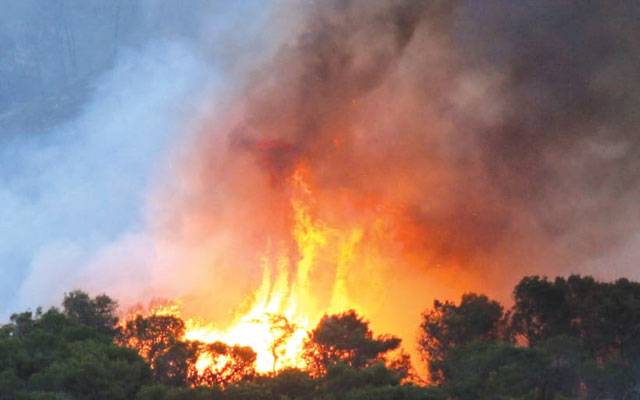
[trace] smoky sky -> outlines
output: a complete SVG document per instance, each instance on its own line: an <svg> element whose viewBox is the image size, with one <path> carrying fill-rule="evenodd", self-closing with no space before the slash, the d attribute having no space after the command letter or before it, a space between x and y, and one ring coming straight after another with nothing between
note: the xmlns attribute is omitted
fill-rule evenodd
<svg viewBox="0 0 640 400"><path fill-rule="evenodd" d="M183 8L179 2L129 1L105 2L100 1L12 2L4 4L0 22L0 257L0 313L3 317L21 309L57 304L65 291L84 286L108 273L85 273L91 260L112 242L122 240L143 227L147 191L162 172L170 168L164 161L170 150L189 129L188 120L201 113L206 98L209 106L215 105L232 82L224 80L237 73L236 63L248 49L262 44L252 31L261 27L264 10L251 0L230 5L225 2L196 1ZM234 34L237 25L249 21L242 37ZM125 278L145 279L145 274L134 271Z"/></svg>
<svg viewBox="0 0 640 400"><path fill-rule="evenodd" d="M261 210L280 200L286 178L301 161L311 166L319 191L328 194L347 190L402 204L402 222L412 229L398 238L407 252L428 253L421 268L456 263L498 282L494 290L526 273L555 274L582 272L609 278L621 275L640 278L636 271L638 258L640 154L640 39L640 4L634 1L525 1L330 0L324 1L220 2L26 2L10 3L0 19L0 48L7 56L0 61L0 169L1 314L58 300L62 292L84 283L100 288L145 286L152 278L153 244L147 233L160 219L170 225L195 216L235 226L224 213L229 209ZM155 186L170 187L169 194L149 208L149 195ZM168 155L192 147L186 160ZM106 251L111 262L91 262ZM338 210L323 217L340 219ZM190 165L187 169L173 164L177 160ZM218 229L213 222L204 233Z"/></svg>
<svg viewBox="0 0 640 400"><path fill-rule="evenodd" d="M616 274L634 274L625 252L625 268L615 267L615 252L635 237L638 230L638 181L640 177L639 89L636 76L640 68L640 7L637 2L473 1L328 1L310 3L303 9L302 28L275 55L271 63L259 71L246 90L247 116L230 134L233 151L249 153L268 172L273 183L284 180L301 160L312 164L323 187L354 187L376 191L377 181L409 180L415 175L444 174L434 179L414 179L415 194L403 198L409 219L421 227L417 245L430 247L440 259L472 264L475 258L493 259L503 268L517 269L517 273L559 274L585 271L609 278ZM607 253L614 258L598 266L590 264ZM333 145L336 134L348 144L337 151ZM394 104L405 101L404 112L395 111ZM368 110L366 104L378 104L375 112Z"/></svg>

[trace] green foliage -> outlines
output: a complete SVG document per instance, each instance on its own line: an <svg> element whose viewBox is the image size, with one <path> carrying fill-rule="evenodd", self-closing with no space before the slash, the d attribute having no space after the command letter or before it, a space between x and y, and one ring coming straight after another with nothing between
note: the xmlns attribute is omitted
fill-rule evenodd
<svg viewBox="0 0 640 400"><path fill-rule="evenodd" d="M595 357L606 360L619 357L630 360L640 358L640 284L623 279L610 283L596 281L591 277L573 275L566 279L558 277L552 282L545 278L535 277L526 277L517 285L514 291L515 303L512 321L513 332L523 338L529 345L534 346L540 341L559 335L565 335L580 338L582 345Z"/></svg>
<svg viewBox="0 0 640 400"><path fill-rule="evenodd" d="M72 320L77 322L82 325L95 329L99 332L111 335L116 334L115 326L118 320L117 315L117 303L106 295L99 295L94 298L90 298L88 294L78 290L65 294L63 304L64 314Z"/></svg>
<svg viewBox="0 0 640 400"><path fill-rule="evenodd" d="M180 387L182 388L163 386L165 385L152 385L148 386L142 387L135 398L135 400L213 400L220 399L218 390L213 389Z"/></svg>
<svg viewBox="0 0 640 400"><path fill-rule="evenodd" d="M103 295L93 298L78 290L65 296L63 312L56 309L15 314L8 323L0 327L0 400L364 400L563 400L640 399L640 284L623 279L610 283L599 282L589 277L572 276L553 280L537 277L526 277L514 288L514 307L506 313L501 305L483 295L465 294L459 303L435 301L433 309L423 313L419 346L429 362L432 376L431 386L421 387L405 382L410 366L408 356L400 351L393 360L389 353L398 348L401 340L390 336L374 336L367 322L354 312L325 316L310 334L304 348L309 369L290 369L263 375L255 373L256 354L251 348L218 343L206 344L184 340L185 323L177 317L164 316L137 317L116 330L115 302ZM196 373L195 364L199 356L205 353L212 358L214 367L201 374ZM290 328L287 321L273 319L284 339ZM270 349L278 355L282 342Z"/></svg>
<svg viewBox="0 0 640 400"><path fill-rule="evenodd" d="M640 284L623 279L611 283L599 282L590 277L573 276L566 278L557 278L553 281L536 276L523 278L514 289L514 308L505 315L498 304L478 295L465 295L460 304L434 302L434 309L424 314L419 345L428 359L431 373L445 397L453 399L638 399L640 395Z"/></svg>
<svg viewBox="0 0 640 400"><path fill-rule="evenodd" d="M172 386L186 386L196 381L196 374L195 365L199 351L199 344L181 341L185 330L184 321L174 316L153 315L145 317L139 315L125 324L119 331L115 339L119 345L128 347L136 351L151 367L155 380L161 383Z"/></svg>
<svg viewBox="0 0 640 400"><path fill-rule="evenodd" d="M0 400L9 400L15 398L16 394L21 391L24 387L24 383L17 375L15 370L9 369L4 369L0 374Z"/></svg>
<svg viewBox="0 0 640 400"><path fill-rule="evenodd" d="M368 322L364 320L352 310L341 314L324 316L314 330L310 332L309 339L305 346L305 357L312 373L319 375L325 374L330 367L339 363L343 363L353 368L363 368L381 360L386 353L397 348L400 344L400 339L392 336L381 336L374 338Z"/></svg>
<svg viewBox="0 0 640 400"><path fill-rule="evenodd" d="M69 355L63 359L56 360L46 368L32 375L29 380L28 387L42 391L71 393L80 398L124 400L132 398L139 388L141 382L148 380L149 371L146 365L134 352L107 344L91 341L70 343L68 349Z"/></svg>
<svg viewBox="0 0 640 400"><path fill-rule="evenodd" d="M309 374L298 369L286 369L265 380L264 383L269 388L269 392L274 396L290 399L311 399L311 394L317 391L318 382L310 377Z"/></svg>
<svg viewBox="0 0 640 400"><path fill-rule="evenodd" d="M104 295L98 301L80 292L75 292L68 308L63 313L53 308L44 313L39 310L35 313L27 312L12 316L10 323L2 327L0 338L0 399L132 399L140 387L150 379L150 369L135 352L115 345L106 328L112 329L113 318L108 317L112 312L79 312L80 309L87 311L86 304L115 304Z"/></svg>
<svg viewBox="0 0 640 400"><path fill-rule="evenodd" d="M517 348L508 343L494 343L474 342L451 350L445 359L438 362L443 374L442 388L453 398L462 400L481 399L522 398L535 392L542 384L542 371L545 365L543 357L540 353L529 349Z"/></svg>
<svg viewBox="0 0 640 400"><path fill-rule="evenodd" d="M613 360L600 364L595 360L591 359L584 364L581 370L581 376L588 390L587 400L612 399L640 399L640 389L638 386L638 377L640 374L640 366L636 365L628 365L628 363L618 360Z"/></svg>
<svg viewBox="0 0 640 400"><path fill-rule="evenodd" d="M404 385L402 386L370 386L357 388L349 390L340 395L334 395L328 398L343 400L445 400L439 393L415 386L411 385Z"/></svg>
<svg viewBox="0 0 640 400"><path fill-rule="evenodd" d="M423 320L420 327L422 332L419 338L419 347L425 360L429 360L430 373L432 381L439 381L443 379L440 361L444 360L451 350L475 341L491 342L497 340L500 335L500 324L504 315L502 306L497 302L491 300L483 295L469 293L463 295L459 305L449 302L441 302L435 299L433 309L423 314Z"/></svg>

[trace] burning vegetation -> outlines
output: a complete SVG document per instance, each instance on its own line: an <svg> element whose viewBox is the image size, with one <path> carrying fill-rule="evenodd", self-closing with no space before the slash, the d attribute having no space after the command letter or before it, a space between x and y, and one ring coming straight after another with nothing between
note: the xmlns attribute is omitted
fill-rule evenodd
<svg viewBox="0 0 640 400"><path fill-rule="evenodd" d="M137 326L147 320L153 333L166 323L165 330L173 332L172 336L189 341L196 341L208 345L199 349L194 374L219 383L214 375L225 375L231 364L255 363L256 371L262 373L279 371L288 368L305 368L315 359L305 352L307 334L327 313L354 312L357 305L348 298L347 273L355 264L367 262L360 246L366 236L385 235L382 218L373 221L373 225L357 225L347 228L330 226L316 216L314 192L309 169L300 164L286 182L290 208L288 216L292 225L290 236L295 246L291 250L281 249L276 254L265 254L261 260L262 281L255 291L249 294L225 328L190 317L177 326L173 326L182 315L180 301L149 306L149 310L134 308L124 317L122 327L135 338L140 336L136 332L146 328ZM120 343L137 349L142 356L153 364L148 348L153 343L135 343L132 338L125 336ZM388 350L397 348L400 340L392 339ZM356 324L362 322L350 314ZM247 372L243 367L239 367L242 374ZM323 352L322 356L335 357Z"/></svg>
<svg viewBox="0 0 640 400"><path fill-rule="evenodd" d="M631 236L638 225L638 133L636 76L638 42L629 39L637 30L637 6L625 1L625 9L600 5L580 6L543 0L539 6L493 2L485 8L463 1L311 1L291 22L286 40L263 62L252 67L250 77L202 121L171 161L171 175L160 181L150 200L148 281L100 286L122 298L127 305L161 295L177 302L188 340L253 348L259 373L306 366L303 354L305 336L325 315L354 310L370 319L373 329L413 342L422 311L436 298L449 299L482 288L503 302L508 300L508 288L523 274L557 275L587 269L609 279L619 275L596 263ZM218 363L212 355L199 360L200 369ZM404 348L417 361L421 356L410 344Z"/></svg>
<svg viewBox="0 0 640 400"><path fill-rule="evenodd" d="M177 148L167 170L150 197L144 237L151 248L144 260L148 280L133 283L119 276L107 285L126 306L161 295L170 301L130 310L118 320L113 299L74 291L65 297L62 310L17 314L0 331L0 398L161 399L294 400L640 399L640 284L622 279L610 283L579 275L551 280L542 277L576 271L625 242L640 226L637 202L640 193L639 44L638 2L620 1L618 5L548 1L535 2L404 0L380 1L329 0L303 3L308 7L291 19L287 37L214 112L196 123L195 132ZM508 307L508 288L519 279ZM610 278L612 273L593 264L600 275Z"/></svg>
<svg viewBox="0 0 640 400"><path fill-rule="evenodd" d="M375 336L366 320L353 311L323 316L316 325L304 333L299 366L294 368L278 363L278 346L287 340L272 341L273 364L270 371L260 371L255 351L250 347L216 341L202 342L188 337L188 323L175 315L176 309L159 308L118 321L115 302L104 294L94 298L78 290L65 296L62 309L14 314L10 323L0 327L0 399L75 398L79 399L140 400L199 399L218 400L291 399L302 400L337 399L424 400L562 399L640 399L640 284L623 279L613 282L599 282L590 277L573 276L551 280L535 276L523 278L513 290L514 306L508 309L485 295L467 293L457 302L435 300L432 308L423 311L417 346L429 366L429 380L425 381L414 375L407 354L397 353L401 340L388 335ZM283 327L283 320L273 317L272 326Z"/></svg>

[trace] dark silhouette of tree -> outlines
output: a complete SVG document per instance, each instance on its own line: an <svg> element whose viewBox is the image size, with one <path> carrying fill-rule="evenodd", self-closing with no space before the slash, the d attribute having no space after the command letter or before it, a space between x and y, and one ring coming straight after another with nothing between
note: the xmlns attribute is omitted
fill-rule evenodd
<svg viewBox="0 0 640 400"><path fill-rule="evenodd" d="M512 330L518 336L526 341L529 345L533 346L538 342L559 335L576 335L572 327L572 310L567 298L567 285L564 279L558 278L553 282L537 276L523 278L514 289L514 297L515 303L511 323Z"/></svg>
<svg viewBox="0 0 640 400"><path fill-rule="evenodd" d="M177 386L184 385L195 380L197 375L195 368L199 350L199 345L182 341L185 331L184 321L174 316L156 315L145 317L139 315L128 321L120 330L116 338L116 343L136 350L147 362L151 367L154 375L158 381L170 385Z"/></svg>
<svg viewBox="0 0 640 400"><path fill-rule="evenodd" d="M34 313L28 312L13 315L10 323L3 326L0 330L0 399L64 399L69 398L105 400L109 399L126 400L134 398L140 387L150 382L150 372L148 367L134 351L116 346L110 337L95 326L88 326L60 311L53 308L45 312L38 310Z"/></svg>
<svg viewBox="0 0 640 400"><path fill-rule="evenodd" d="M173 316L157 315L153 315L146 317L139 315L134 318L126 322L124 326L120 329L116 339L117 343L134 349L148 362L153 365L156 358L173 345L179 342L185 333L185 326L182 320Z"/></svg>
<svg viewBox="0 0 640 400"><path fill-rule="evenodd" d="M578 338L583 346L593 356L603 360L620 358L631 361L640 358L640 284L623 279L611 283L595 281L592 277L573 275L568 278L556 278L553 282L536 276L523 278L514 290L515 303L511 323L511 328L515 334L521 337L531 346L535 346L538 342L562 335Z"/></svg>
<svg viewBox="0 0 640 400"><path fill-rule="evenodd" d="M256 354L250 347L242 346L230 346L220 342L216 342L211 344L201 344L199 354L210 358L210 363L209 367L202 371L197 384L212 386L216 385L220 386L224 386L247 379L255 375L255 368Z"/></svg>
<svg viewBox="0 0 640 400"><path fill-rule="evenodd" d="M151 365L153 374L156 380L163 384L176 387L185 386L189 386L198 382L198 374L195 367L200 351L200 344L196 342L189 342L177 341L164 348L161 352L157 353Z"/></svg>
<svg viewBox="0 0 640 400"><path fill-rule="evenodd" d="M574 275L567 278L526 277L516 287L514 308L505 314L501 305L483 295L465 294L459 304L436 301L433 309L423 314L421 348L436 378L426 387L415 386L405 379L410 370L409 357L401 352L389 352L398 348L400 340L390 336L374 336L367 322L353 311L325 316L310 334L304 348L309 370L294 369L259 375L255 370L256 353L250 348L218 343L208 344L186 341L184 321L172 316L139 316L121 325L115 337L106 332L113 321L114 303L105 296L100 301L78 291L68 295L64 311L53 309L14 314L8 323L0 327L0 400L69 399L206 400L320 400L342 399L357 400L481 400L514 399L548 400L571 399L598 400L609 399L631 400L640 398L640 284L623 279L613 282L599 282L592 278ZM279 357L293 327L284 319L273 318L275 340L271 353ZM210 368L202 368L207 358ZM521 340L512 340L512 332Z"/></svg>
<svg viewBox="0 0 640 400"><path fill-rule="evenodd" d="M584 281L593 279L574 276L568 278L569 296L574 299L571 303L575 310L572 321L579 336L590 353L601 360L626 360L631 363L636 363L640 358L640 284L622 278L612 283L591 283L592 290L576 293L585 286Z"/></svg>
<svg viewBox="0 0 640 400"><path fill-rule="evenodd" d="M275 374L279 359L285 352L284 346L295 332L297 328L295 324L291 323L284 315L269 315L270 330L273 335L274 333L274 339L270 348L273 358L273 372Z"/></svg>
<svg viewBox="0 0 640 400"><path fill-rule="evenodd" d="M476 341L463 346L452 348L442 360L438 360L438 367L442 374L439 384L449 398L463 400L485 400L515 398L520 399L552 399L552 397L540 396L539 392L543 386L543 377L546 364L543 355L533 349L519 348L505 342L484 342Z"/></svg>
<svg viewBox="0 0 640 400"><path fill-rule="evenodd" d="M149 364L157 381L170 386L200 385L215 386L224 386L255 375L255 366L256 354L250 347L230 346L220 342L209 344L199 342L183 340L185 329L184 321L174 316L152 315L147 317L137 316L122 327L115 341L120 344L136 350ZM202 357L207 357L210 361L208 367L200 371L196 368L198 360Z"/></svg>
<svg viewBox="0 0 640 400"><path fill-rule="evenodd" d="M324 375L330 366L343 363L355 369L363 368L383 360L383 356L388 352L398 348L401 339L391 336L379 336L374 338L373 334L369 327L369 323L357 315L355 311L351 310L344 313L335 315L327 315L322 318L318 325L310 334L305 346L305 351L304 355L310 370L314 375Z"/></svg>
<svg viewBox="0 0 640 400"><path fill-rule="evenodd" d="M442 379L442 372L439 368L439 361L443 360L452 349L465 345L474 341L492 342L497 340L500 336L501 324L504 315L502 306L498 302L491 300L486 296L471 293L463 295L459 305L449 302L441 302L435 299L433 309L423 314L423 319L420 327L419 346L424 358L429 364L431 379L435 381Z"/></svg>
<svg viewBox="0 0 640 400"><path fill-rule="evenodd" d="M265 379L263 383L276 398L303 399L311 399L314 393L317 389L317 382L313 379L304 371L297 369L284 369Z"/></svg>
<svg viewBox="0 0 640 400"><path fill-rule="evenodd" d="M118 321L117 314L117 302L105 295L99 295L92 299L87 293L77 290L68 293L64 295L63 306L64 314L73 320L83 325L93 328L103 333L114 335L116 331L115 327Z"/></svg>

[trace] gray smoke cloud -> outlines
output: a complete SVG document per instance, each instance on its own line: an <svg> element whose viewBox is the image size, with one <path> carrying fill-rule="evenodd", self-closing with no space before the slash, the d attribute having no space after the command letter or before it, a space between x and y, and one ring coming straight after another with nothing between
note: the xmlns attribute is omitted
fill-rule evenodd
<svg viewBox="0 0 640 400"><path fill-rule="evenodd" d="M640 67L639 26L640 6L634 1L580 3L548 1L327 1L306 3L296 30L267 66L258 70L244 92L245 116L228 132L231 160L223 166L225 176L246 175L248 161L257 167L270 182L269 188L250 195L258 199L255 208L277 209L279 187L301 161L311 164L320 191L352 190L403 204L404 218L416 228L409 237L398 238L407 250L430 255L421 258L425 268L436 265L465 265L468 272L480 276L479 285L501 293L523 274L561 274L584 271L608 279L622 274L638 279L632 247L640 228L638 208L640 169L640 93L636 77ZM220 146L203 151L203 158L219 158ZM215 167L207 163L203 175L218 177ZM332 209L322 217L340 221L340 212ZM202 213L215 215L219 210L205 207ZM211 195L203 190L201 204Z"/></svg>
<svg viewBox="0 0 640 400"><path fill-rule="evenodd" d="M331 0L312 2L274 2L266 9L257 2L190 3L189 10L175 3L115 2L95 8L42 6L35 2L16 3L1 17L0 46L11 51L13 61L0 65L4 75L16 78L2 81L0 124L3 130L0 247L2 260L2 313L59 299L61 292L76 286L108 291L123 300L143 300L159 292L168 296L199 291L205 302L219 289L221 309L237 304L251 285L242 278L247 271L259 277L252 253L265 234L289 228L284 216L287 200L285 180L300 161L310 165L320 198L331 199L325 209L319 201L319 218L337 226L359 206L337 202L343 192L365 195L400 207L396 223L404 229L389 239L416 265L395 275L418 281L435 270L469 274L479 289L507 296L510 285L523 274L585 272L604 278L626 275L636 279L640 222L638 208L640 169L640 94L636 75L640 68L640 5L633 1L595 2L519 1ZM45 39L32 38L17 21L42 13L58 24ZM84 12L113 15L87 34ZM26 42L51 51L31 54ZM232 278L239 289L224 289Z"/></svg>
<svg viewBox="0 0 640 400"><path fill-rule="evenodd" d="M145 209L151 186L172 167L166 164L169 155L192 129L191 122L222 99L240 70L242 54L259 52L255 47L264 45L255 35L262 23L266 10L253 0L230 5L225 2L195 1L185 8L179 2L131 1L120 0L106 3L100 1L16 2L4 4L0 22L0 74L0 276L0 316L5 318L14 311L59 303L63 292L80 287L103 291L112 283L149 280L145 257L150 246L144 234ZM118 251L119 268L111 264L98 268L101 258ZM238 24L246 25L242 36L235 34Z"/></svg>

